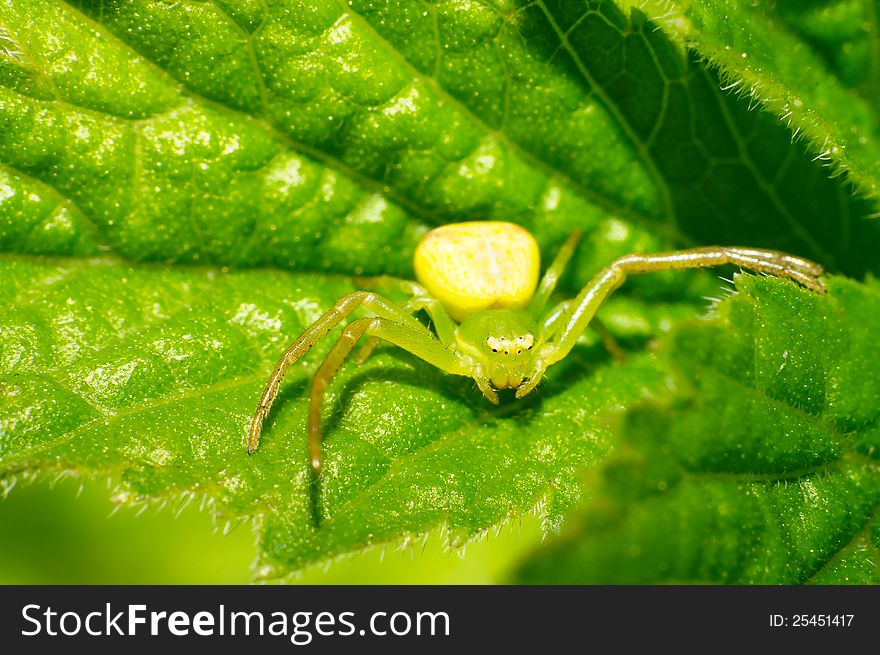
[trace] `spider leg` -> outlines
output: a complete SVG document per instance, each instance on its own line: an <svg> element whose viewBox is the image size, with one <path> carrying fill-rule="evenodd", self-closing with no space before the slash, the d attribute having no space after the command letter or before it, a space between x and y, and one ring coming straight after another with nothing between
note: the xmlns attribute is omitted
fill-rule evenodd
<svg viewBox="0 0 880 655"><path fill-rule="evenodd" d="M439 301L432 297L427 290L416 282L390 276L377 276L368 278L355 278L357 285L371 288L390 289L410 294L412 298L403 306L404 311L411 314L423 309L427 312L433 324L439 340L447 346L454 341L455 325L448 313ZM366 361L379 344L379 339L371 336L355 356L355 361L359 365Z"/></svg>
<svg viewBox="0 0 880 655"><path fill-rule="evenodd" d="M740 256L777 262L799 270L814 277L822 275L824 270L820 265L808 260L777 251L739 247L731 247L730 250Z"/></svg>
<svg viewBox="0 0 880 655"><path fill-rule="evenodd" d="M563 324L562 320L571 306L573 300L568 300L560 303L551 310L544 319L540 341L542 343L552 340ZM618 362L625 360L625 353L605 324L595 315L590 322L588 326L594 330L611 356Z"/></svg>
<svg viewBox="0 0 880 655"><path fill-rule="evenodd" d="M480 390L486 399L490 401L492 404L499 405L500 401L499 397L495 390L492 387L488 379L480 375L476 375L472 374Z"/></svg>
<svg viewBox="0 0 880 655"><path fill-rule="evenodd" d="M563 325L550 343L545 346L543 356L547 366L551 365L567 355L600 306L611 293L624 282L628 274L710 267L726 264L733 264L750 270L788 278L817 293L825 293L825 284L818 277L824 270L816 263L775 251L750 248L711 246L656 254L635 254L622 257L598 273L588 285L579 293L561 319Z"/></svg>
<svg viewBox="0 0 880 655"><path fill-rule="evenodd" d="M542 343L552 340L552 339L561 327L563 318L573 302L572 300L567 300L559 303L550 310L543 319L541 334L539 341Z"/></svg>
<svg viewBox="0 0 880 655"><path fill-rule="evenodd" d="M532 363L532 369L529 373L526 380L517 388L515 394L516 398L521 398L527 395L538 386L548 365L545 360L547 355L553 352L552 343L555 336L564 325L574 300L569 300L558 303L543 319L538 349Z"/></svg>
<svg viewBox="0 0 880 655"><path fill-rule="evenodd" d="M581 230L576 230L567 239L546 271L529 305L528 310L533 316L538 317L543 313L547 303L555 288L557 283L569 261L581 237Z"/></svg>
<svg viewBox="0 0 880 655"><path fill-rule="evenodd" d="M315 374L311 382L308 421L309 451L311 467L317 476L321 471L321 409L326 389L346 358L363 335L385 340L398 346L445 372L458 375L471 376L472 372L467 363L449 350L426 328L416 321L418 327L381 317L357 319L347 326Z"/></svg>
<svg viewBox="0 0 880 655"><path fill-rule="evenodd" d="M363 291L355 291L339 299L332 308L308 328L287 348L271 374L261 396L248 433L248 452L252 454L259 445L263 421L268 414L277 395L287 370L303 356L322 338L356 309L361 306L380 316L390 318L414 329L424 329L420 322L395 304L373 292Z"/></svg>

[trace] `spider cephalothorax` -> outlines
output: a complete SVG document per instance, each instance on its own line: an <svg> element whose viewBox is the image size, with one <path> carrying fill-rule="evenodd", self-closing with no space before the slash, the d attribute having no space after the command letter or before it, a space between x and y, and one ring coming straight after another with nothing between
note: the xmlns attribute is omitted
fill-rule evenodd
<svg viewBox="0 0 880 655"><path fill-rule="evenodd" d="M325 390L342 363L365 334L369 339L356 358L363 362L380 338L399 346L449 374L471 377L489 402L499 403L497 389L514 389L518 399L535 389L547 368L565 357L590 323L596 324L595 313L607 297L631 274L732 264L761 273L786 277L814 291L823 293L822 268L814 262L775 251L751 248L714 246L654 254L634 254L619 258L594 276L575 298L560 302L547 311L547 304L580 236L577 231L567 240L539 282L540 261L538 246L531 234L515 224L496 222L476 222L445 225L428 233L417 246L413 263L418 282L386 277L372 278L367 286L404 291L411 299L401 306L371 291L356 291L341 298L285 351L265 386L248 434L248 451L253 453L259 443L263 423L287 370L319 340L360 306L374 315L350 322L311 380L308 424L311 465L317 475L321 468L321 407ZM424 309L432 320L433 332L412 315Z"/></svg>
<svg viewBox="0 0 880 655"><path fill-rule="evenodd" d="M533 368L536 339L535 335L540 333L538 325L526 310L495 309L483 311L466 317L456 329L456 351L470 358L482 368L484 375L495 389L508 389L518 387L528 375ZM498 403L497 396L490 395L489 399Z"/></svg>

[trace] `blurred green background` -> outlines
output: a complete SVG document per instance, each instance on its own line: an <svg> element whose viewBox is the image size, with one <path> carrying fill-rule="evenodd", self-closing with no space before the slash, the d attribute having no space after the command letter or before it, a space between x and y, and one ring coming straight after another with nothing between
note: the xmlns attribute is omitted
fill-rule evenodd
<svg viewBox="0 0 880 655"><path fill-rule="evenodd" d="M208 512L200 510L196 501L179 513L171 502L163 509L149 508L138 516L138 510L124 507L115 512L106 481L65 479L53 484L46 481L16 484L5 499L0 499L0 584L236 584L253 582L251 567L256 557L256 533L251 525L241 525L225 537ZM465 557L459 551L446 552L439 532L430 533L428 540L404 551L378 548L319 567L309 568L288 581L305 584L487 584L503 582L512 564L542 540L539 520L531 515L503 527L498 535L466 546Z"/></svg>

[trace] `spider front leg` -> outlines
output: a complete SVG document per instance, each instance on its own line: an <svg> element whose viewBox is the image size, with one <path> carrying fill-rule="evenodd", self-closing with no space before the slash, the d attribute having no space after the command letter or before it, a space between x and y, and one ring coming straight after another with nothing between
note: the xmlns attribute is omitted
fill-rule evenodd
<svg viewBox="0 0 880 655"><path fill-rule="evenodd" d="M562 321L574 300L568 300L560 303L551 310L543 319L541 343L551 341L562 326ZM614 337L611 331L597 316L593 316L588 326L593 330L600 339L608 352L617 362L623 362L626 358L625 352Z"/></svg>
<svg viewBox="0 0 880 655"><path fill-rule="evenodd" d="M432 365L450 374L473 376L472 367L444 345L426 328L416 321L417 327L380 317L357 319L348 325L315 374L311 382L308 421L309 450L311 467L316 475L320 474L322 465L321 450L321 410L326 389L346 358L363 335L385 340L406 350Z"/></svg>
<svg viewBox="0 0 880 655"><path fill-rule="evenodd" d="M414 329L423 327L419 321L395 304L373 292L357 291L344 296L335 303L333 307L307 329L286 350L271 374L261 396L249 430L247 451L252 454L259 445L263 421L268 414L288 369L310 350L315 344L355 310L362 306L380 316L390 318Z"/></svg>
<svg viewBox="0 0 880 655"><path fill-rule="evenodd" d="M635 254L621 257L597 274L557 319L559 327L554 337L541 348L536 359L536 367L528 381L517 389L517 397L522 397L535 388L547 367L563 359L571 350L579 337L593 319L597 310L610 294L625 281L627 275L659 271L709 267L731 264L754 271L790 279L817 293L823 293L827 290L819 277L823 272L822 267L814 262L776 251L750 248L714 246L654 254Z"/></svg>
<svg viewBox="0 0 880 655"><path fill-rule="evenodd" d="M437 337L443 344L448 345L454 341L455 331L455 325L445 308L437 299L432 297L426 289L415 282L390 276L383 275L367 278L356 278L356 284L364 287L394 290L412 295L403 307L404 312L411 314L424 309L432 321ZM365 362L379 344L379 339L371 336L355 356L355 362L359 365Z"/></svg>

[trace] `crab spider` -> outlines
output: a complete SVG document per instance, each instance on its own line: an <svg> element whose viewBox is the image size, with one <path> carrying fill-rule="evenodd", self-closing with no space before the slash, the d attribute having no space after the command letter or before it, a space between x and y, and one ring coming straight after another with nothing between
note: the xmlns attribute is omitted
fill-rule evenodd
<svg viewBox="0 0 880 655"><path fill-rule="evenodd" d="M447 373L473 378L482 394L492 403L499 404L498 389L515 389L515 396L520 399L535 389L547 368L567 356L588 325L596 323L595 313L605 300L630 274L709 267L730 264L758 272L788 278L815 292L825 293L821 267L814 262L775 251L752 248L711 246L653 254L633 254L620 257L593 277L575 298L559 303L547 311L547 303L580 238L577 231L566 241L539 282L539 249L531 234L517 225L499 222L474 222L445 225L429 232L415 249L414 266L418 283L384 276L372 279L372 287L404 291L411 299L401 306L372 291L354 291L341 298L285 351L269 378L260 399L248 435L248 452L253 454L259 443L263 422L279 390L286 371L330 331L360 306L373 314L350 322L312 378L307 426L311 467L317 476L321 470L321 408L326 388L363 335L370 337L356 357L362 363L380 339L394 344ZM433 324L433 332L412 315L419 310L426 310Z"/></svg>

